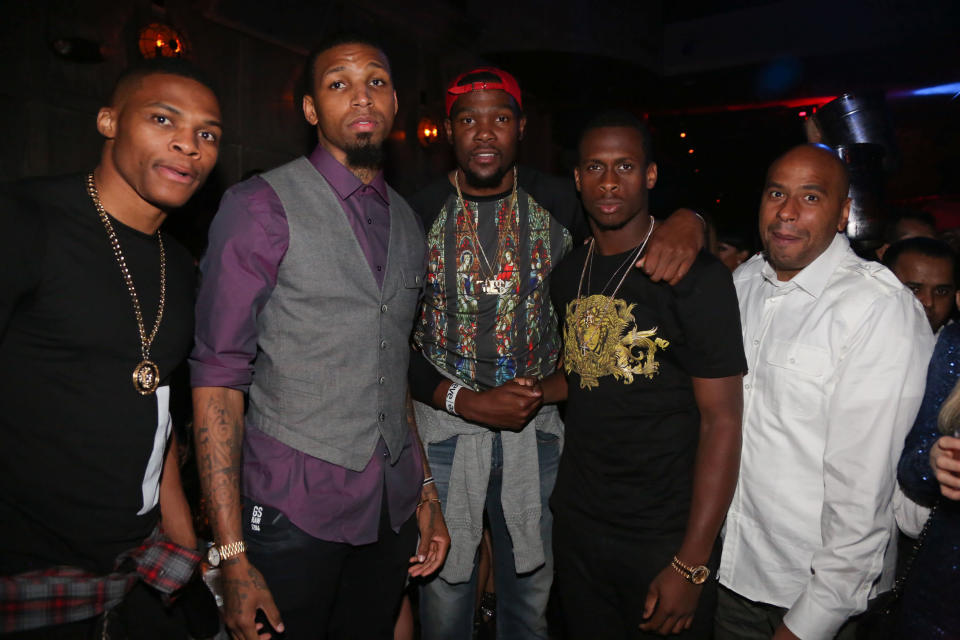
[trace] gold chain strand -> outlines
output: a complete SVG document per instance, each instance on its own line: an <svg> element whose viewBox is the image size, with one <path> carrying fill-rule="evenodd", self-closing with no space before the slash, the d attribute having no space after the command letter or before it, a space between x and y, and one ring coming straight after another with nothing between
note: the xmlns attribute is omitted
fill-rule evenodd
<svg viewBox="0 0 960 640"><path fill-rule="evenodd" d="M159 371L157 365L150 360L150 349L159 329L165 308L166 268L165 251L160 230L156 234L160 256L160 294L157 315L150 334L146 334L140 302L116 232L102 204L94 179L94 174L90 173L87 178L87 190L105 228L115 257L130 295L138 328L142 361L133 370L133 385L142 396L153 393L159 385Z"/></svg>
<svg viewBox="0 0 960 640"><path fill-rule="evenodd" d="M501 271L501 265L499 261L505 239L498 236L497 244L498 260L496 272L495 273L486 255L479 237L477 227L479 220L474 224L473 213L467 206L462 194L461 188L459 184L459 169L455 169L454 174L454 184L458 198L458 202L469 225L469 229L480 255L478 265L482 274L487 279L478 283L484 293L493 294L493 293L502 294L506 286L493 277ZM518 169L514 165L513 172L513 186L508 209L508 215L514 216L514 210L518 202ZM476 212L479 217L479 204ZM487 268L484 274L484 264Z"/></svg>
<svg viewBox="0 0 960 640"><path fill-rule="evenodd" d="M588 265L591 272L593 256L595 248L595 238L591 238L587 257L579 281L577 295L573 312L577 322L574 330L581 352L586 352L587 347L585 343L586 328L579 321L582 313L581 308L581 302L583 301L582 288L584 277L588 270ZM630 259L623 264L635 263L642 254L652 234L655 224L655 218L651 215L648 231L642 243L636 251L630 253ZM608 314L615 297L631 270L629 266L615 288L606 301L603 312L597 320L602 321ZM601 296L616 274L623 265L622 263L601 291ZM587 297L590 297L589 283Z"/></svg>

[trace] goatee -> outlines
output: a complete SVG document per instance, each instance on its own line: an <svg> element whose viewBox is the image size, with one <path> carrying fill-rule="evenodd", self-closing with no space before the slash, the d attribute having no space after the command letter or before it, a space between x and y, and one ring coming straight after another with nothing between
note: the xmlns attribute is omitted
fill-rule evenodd
<svg viewBox="0 0 960 640"><path fill-rule="evenodd" d="M370 134L366 133L357 136L358 142L355 144L347 146L343 149L346 153L346 162L349 167L357 169L367 169L376 170L380 169L383 163L384 155L383 149L381 145L372 143Z"/></svg>

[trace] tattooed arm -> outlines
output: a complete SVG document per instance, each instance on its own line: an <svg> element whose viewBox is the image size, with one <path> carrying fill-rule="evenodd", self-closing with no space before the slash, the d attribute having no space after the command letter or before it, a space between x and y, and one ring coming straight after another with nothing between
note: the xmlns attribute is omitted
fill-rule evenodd
<svg viewBox="0 0 960 640"><path fill-rule="evenodd" d="M442 566L450 546L450 538L443 516L438 493L435 482L423 486L419 503L416 512L420 536L420 540L416 555L410 558L411 567L409 573L411 577L426 576L432 574ZM425 479L431 476L428 459L418 432L411 398L408 391L406 403L407 417L414 445L420 449L424 475Z"/></svg>
<svg viewBox="0 0 960 640"><path fill-rule="evenodd" d="M241 449L243 437L244 403L242 391L220 387L198 387L193 389L195 432L198 470L216 545L222 545L242 540L240 487ZM266 639L270 637L268 633L258 636L261 625L254 622L257 610L262 610L272 627L282 634L283 628L279 612L261 574L248 560L244 552L237 556L224 561L221 567L224 601L224 620L233 638L244 640Z"/></svg>

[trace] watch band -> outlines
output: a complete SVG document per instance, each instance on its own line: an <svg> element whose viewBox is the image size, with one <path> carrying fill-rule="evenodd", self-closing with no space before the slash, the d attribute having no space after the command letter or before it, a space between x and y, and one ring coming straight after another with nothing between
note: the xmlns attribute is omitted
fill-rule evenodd
<svg viewBox="0 0 960 640"><path fill-rule="evenodd" d="M706 566L702 565L695 567L688 566L674 556L671 562L671 566L682 576L691 583L696 585L700 585L704 583L710 575L710 571Z"/></svg>
<svg viewBox="0 0 960 640"><path fill-rule="evenodd" d="M238 540L218 547L221 562L245 552L245 544L243 540Z"/></svg>

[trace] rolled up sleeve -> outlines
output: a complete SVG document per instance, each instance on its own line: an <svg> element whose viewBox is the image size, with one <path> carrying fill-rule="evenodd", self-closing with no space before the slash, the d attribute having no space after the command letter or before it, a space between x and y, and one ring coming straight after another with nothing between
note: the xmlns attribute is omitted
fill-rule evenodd
<svg viewBox="0 0 960 640"><path fill-rule="evenodd" d="M267 302L276 284L279 267L289 245L289 230L282 206L274 191L263 179L257 177L232 187L226 192L210 228L207 252L200 263L201 279L196 308L195 345L189 360L192 387L210 386L227 387L247 392L252 381L253 365L257 350L257 317Z"/></svg>

